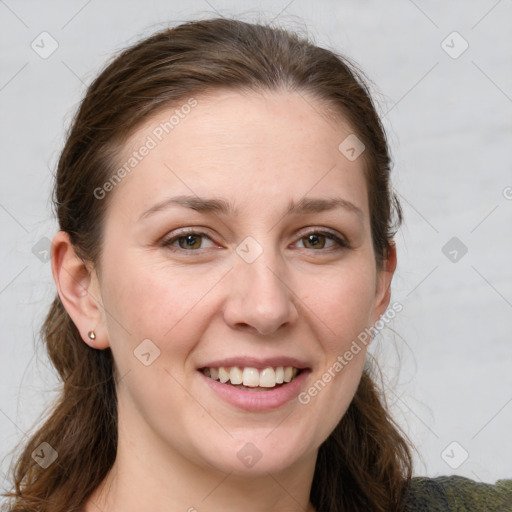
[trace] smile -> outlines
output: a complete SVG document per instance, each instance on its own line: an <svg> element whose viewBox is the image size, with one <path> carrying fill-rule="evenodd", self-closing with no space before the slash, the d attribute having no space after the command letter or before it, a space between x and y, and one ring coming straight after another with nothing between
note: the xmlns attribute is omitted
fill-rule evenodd
<svg viewBox="0 0 512 512"><path fill-rule="evenodd" d="M227 367L222 366L218 367L206 367L201 370L204 375L214 380L224 384L230 384L237 387L248 390L255 391L259 390L263 391L273 389L293 380L300 374L301 370L292 366L285 366L267 367L260 370L253 367L241 367L237 366Z"/></svg>

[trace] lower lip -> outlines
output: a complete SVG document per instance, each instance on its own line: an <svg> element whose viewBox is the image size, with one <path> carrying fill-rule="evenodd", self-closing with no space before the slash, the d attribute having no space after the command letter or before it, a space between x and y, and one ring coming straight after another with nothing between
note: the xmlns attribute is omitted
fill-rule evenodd
<svg viewBox="0 0 512 512"><path fill-rule="evenodd" d="M235 387L230 384L226 384L206 376L201 371L199 373L209 387L221 398L225 401L234 406L247 411L264 411L279 408L297 397L304 386L309 370L302 370L302 372L292 381L281 386L267 391L248 391Z"/></svg>

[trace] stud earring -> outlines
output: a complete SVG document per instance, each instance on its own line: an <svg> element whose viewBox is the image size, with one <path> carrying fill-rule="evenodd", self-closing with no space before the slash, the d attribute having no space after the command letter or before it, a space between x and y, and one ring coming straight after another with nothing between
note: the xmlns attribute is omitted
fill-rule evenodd
<svg viewBox="0 0 512 512"><path fill-rule="evenodd" d="M92 330L88 332L88 338L93 341L96 339L96 335L94 331Z"/></svg>

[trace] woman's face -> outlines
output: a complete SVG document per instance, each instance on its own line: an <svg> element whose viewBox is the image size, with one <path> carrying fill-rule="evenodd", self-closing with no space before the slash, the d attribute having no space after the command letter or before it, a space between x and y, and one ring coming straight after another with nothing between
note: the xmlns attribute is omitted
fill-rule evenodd
<svg viewBox="0 0 512 512"><path fill-rule="evenodd" d="M104 309L101 322L117 364L120 437L135 442L151 461L187 460L193 464L241 474L279 471L296 464L314 461L316 451L345 413L357 388L365 360L366 347L357 336L376 321L387 306L392 263L385 272L377 272L371 236L363 160L342 143L352 132L346 124L326 119L317 100L286 92L260 94L220 91L196 97L190 108L177 106L152 118L131 137L119 159L121 181L105 186L111 202L105 219L103 248L96 287Z"/></svg>

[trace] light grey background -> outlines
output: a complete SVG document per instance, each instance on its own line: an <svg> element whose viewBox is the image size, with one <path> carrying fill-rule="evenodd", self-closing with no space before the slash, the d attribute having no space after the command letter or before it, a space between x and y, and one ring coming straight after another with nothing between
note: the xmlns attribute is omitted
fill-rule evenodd
<svg viewBox="0 0 512 512"><path fill-rule="evenodd" d="M388 132L395 162L394 179L407 219L397 238L399 261L392 298L403 304L403 310L373 346L385 373L387 397L398 421L418 448L415 475L458 474L489 483L501 478L512 478L512 342L512 269L511 265L512 175L512 1L312 1L297 0L225 2L220 0L183 2L173 1L28 1L0 0L0 125L2 149L0 191L1 258L0 291L1 330L0 449L3 473L11 460L7 452L28 433L54 397L58 382L36 336L54 290L49 263L44 261L44 237L51 239L56 229L49 203L52 175L69 121L86 87L113 52L158 29L190 19L219 15L274 22L298 30L307 30L317 43L340 51L357 61L376 85L376 97ZM46 31L59 44L55 52L43 59L30 45L48 53L52 42ZM441 250L451 238L457 236L459 247ZM461 243L469 249L462 256Z"/></svg>

